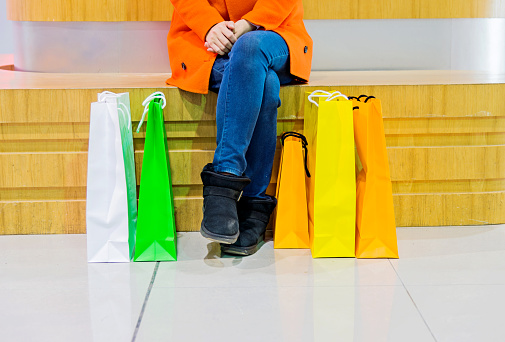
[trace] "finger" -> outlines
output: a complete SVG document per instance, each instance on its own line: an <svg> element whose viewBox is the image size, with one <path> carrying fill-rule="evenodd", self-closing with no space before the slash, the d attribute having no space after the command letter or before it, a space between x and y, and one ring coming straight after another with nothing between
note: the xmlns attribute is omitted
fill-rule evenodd
<svg viewBox="0 0 505 342"><path fill-rule="evenodd" d="M233 44L235 43L237 39L235 35L234 35L232 31L225 30L227 31L223 32L223 33L228 40Z"/></svg>
<svg viewBox="0 0 505 342"><path fill-rule="evenodd" d="M211 45L207 42L205 42L204 46L208 49L206 50L210 52L217 53L209 46Z"/></svg>
<svg viewBox="0 0 505 342"><path fill-rule="evenodd" d="M226 27L233 31L235 28L235 23L232 21L227 21L226 23Z"/></svg>
<svg viewBox="0 0 505 342"><path fill-rule="evenodd" d="M230 50L231 49L225 46L221 49L223 52L224 53L228 53Z"/></svg>
<svg viewBox="0 0 505 342"><path fill-rule="evenodd" d="M224 51L227 49L225 45L218 39L214 40L211 42L216 45L219 49L219 50Z"/></svg>
<svg viewBox="0 0 505 342"><path fill-rule="evenodd" d="M227 37L223 35L222 35L218 37L219 42L223 45L223 49L225 46L228 50L232 48L233 45Z"/></svg>
<svg viewBox="0 0 505 342"><path fill-rule="evenodd" d="M224 52L215 44L211 43L211 48L215 51L213 52L217 53L221 55L224 55Z"/></svg>

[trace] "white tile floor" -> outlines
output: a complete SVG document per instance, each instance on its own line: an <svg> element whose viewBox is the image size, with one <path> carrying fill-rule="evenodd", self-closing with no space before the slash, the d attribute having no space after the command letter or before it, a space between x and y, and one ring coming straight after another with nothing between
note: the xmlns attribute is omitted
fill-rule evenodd
<svg viewBox="0 0 505 342"><path fill-rule="evenodd" d="M24 236L0 236L0 341L200 341L399 341L404 342L423 341L505 341L505 225L473 227L398 228L400 260L312 259L308 250L274 250L270 241L255 255L245 258L221 256L217 244L209 242L196 233L179 233L179 261L162 263L90 264L86 263L86 237L82 235Z"/></svg>

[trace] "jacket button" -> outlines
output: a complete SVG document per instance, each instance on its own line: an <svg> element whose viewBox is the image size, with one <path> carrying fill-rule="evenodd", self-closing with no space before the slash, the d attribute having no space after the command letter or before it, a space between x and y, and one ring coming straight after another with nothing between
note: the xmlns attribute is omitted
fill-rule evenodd
<svg viewBox="0 0 505 342"><path fill-rule="evenodd" d="M182 69L184 70L188 69L187 68L184 62L182 62L181 65Z"/></svg>
<svg viewBox="0 0 505 342"><path fill-rule="evenodd" d="M308 46L305 46L304 49L304 53L307 53L308 51Z"/></svg>

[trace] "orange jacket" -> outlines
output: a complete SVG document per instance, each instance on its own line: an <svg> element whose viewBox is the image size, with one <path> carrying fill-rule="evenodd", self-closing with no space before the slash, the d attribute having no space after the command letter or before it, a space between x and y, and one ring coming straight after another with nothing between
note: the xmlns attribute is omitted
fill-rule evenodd
<svg viewBox="0 0 505 342"><path fill-rule="evenodd" d="M241 19L245 19L254 24L261 26L266 30L274 31L283 37L289 47L290 55L290 73L300 81L307 82L310 74L312 55L312 41L305 28L303 21L303 11L302 0L170 0L175 8L168 37L168 50L172 72L172 76L166 83L191 92L204 94L208 93L208 85L213 64L217 54L208 52L204 45L206 33L216 24L223 21L237 21Z"/></svg>

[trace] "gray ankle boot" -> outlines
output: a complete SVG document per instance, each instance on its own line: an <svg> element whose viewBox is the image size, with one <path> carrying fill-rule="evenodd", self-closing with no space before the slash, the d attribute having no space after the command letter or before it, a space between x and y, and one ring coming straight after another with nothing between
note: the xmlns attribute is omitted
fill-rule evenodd
<svg viewBox="0 0 505 342"><path fill-rule="evenodd" d="M226 175L215 172L212 164L207 164L203 169L201 173L201 178L204 186L203 191L204 200L203 209L203 218L200 231L205 238L218 242L226 244L230 244L235 242L239 235L239 224L237 212L237 201L239 201L244 187L250 183L250 179L246 177Z"/></svg>

